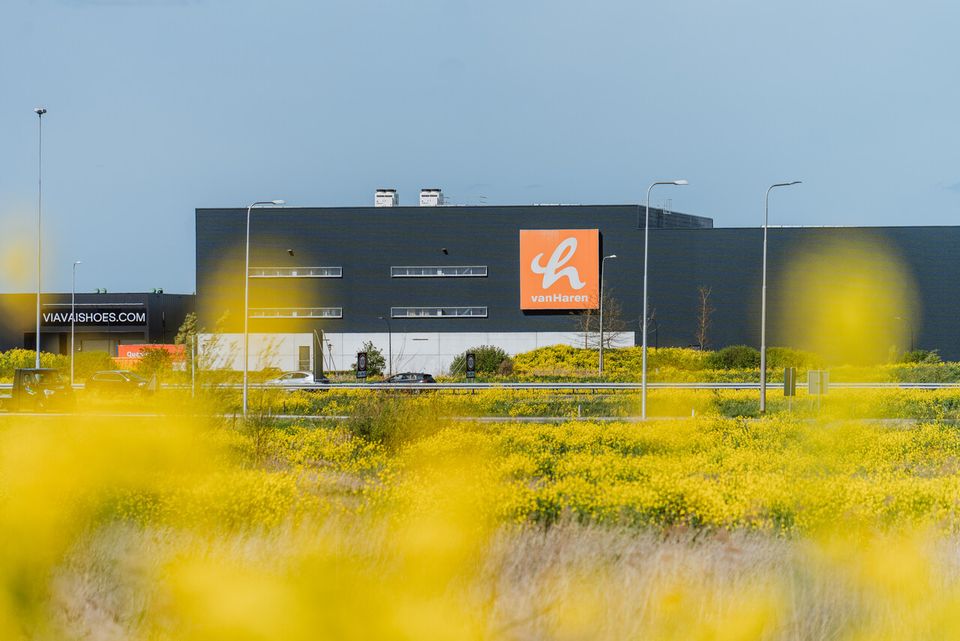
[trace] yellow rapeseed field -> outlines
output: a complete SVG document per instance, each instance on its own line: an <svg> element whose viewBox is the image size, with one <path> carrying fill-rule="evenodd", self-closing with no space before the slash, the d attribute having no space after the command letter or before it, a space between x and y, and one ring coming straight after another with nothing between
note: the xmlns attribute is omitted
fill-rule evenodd
<svg viewBox="0 0 960 641"><path fill-rule="evenodd" d="M632 422L484 423L450 418L448 410L466 407L464 397L403 396L380 405L344 397L336 401L354 416L322 424L257 418L248 424L161 397L160 416L0 417L0 639L741 639L919 639L960 637L960 526L957 516L960 433L949 421L867 421L853 418L853 409L883 401L890 406L943 407L945 399L925 392L871 392L826 409L824 416L779 414L760 420L726 417L706 406L692 418ZM492 393L473 402L509 413L509 400Z"/></svg>

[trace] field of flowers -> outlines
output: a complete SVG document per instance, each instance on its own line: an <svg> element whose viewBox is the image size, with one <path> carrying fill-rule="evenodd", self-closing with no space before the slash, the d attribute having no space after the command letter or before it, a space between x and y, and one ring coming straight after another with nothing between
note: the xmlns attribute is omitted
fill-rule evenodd
<svg viewBox="0 0 960 641"><path fill-rule="evenodd" d="M450 417L438 398L425 394L352 401L351 418L325 423L271 420L264 412L246 424L167 397L155 398L157 417L0 417L0 639L807 639L948 638L960 632L960 524L957 517L960 431L947 421L866 421L852 417L850 406L815 419L783 413L757 421L706 412L693 418L631 423L566 422L558 424L480 423ZM912 391L915 407L941 404L942 398Z"/></svg>
<svg viewBox="0 0 960 641"><path fill-rule="evenodd" d="M399 400L405 408L415 407L443 417L564 417L568 418L637 417L641 412L641 396L637 391L595 391L587 387L577 390L523 390L493 389L469 392L430 391L415 395L374 393L366 390L333 390L321 393L302 392L283 394L253 392L252 397L265 413L341 417L358 414L382 416L395 409ZM788 401L779 390L768 390L768 413L796 417L838 419L843 418L960 419L960 389L835 388L819 399L798 387L798 396ZM655 417L687 417L696 416L759 417L759 396L756 390L651 389L648 398L648 412ZM239 408L239 396L234 395L226 406L230 412Z"/></svg>
<svg viewBox="0 0 960 641"><path fill-rule="evenodd" d="M782 381L784 367L795 367L802 380L808 369L830 368L832 380L842 382L960 382L960 363L940 361L938 355L926 353L923 362L899 362L903 355L893 352L886 363L855 364L826 362L816 354L780 347L768 348L768 381ZM735 346L718 351L703 351L686 348L650 348L648 354L648 373L650 382L738 382L759 380L759 351L745 346ZM597 380L598 350L555 345L520 354L514 358L512 380ZM643 350L639 347L609 349L606 353L604 380L617 381L639 381Z"/></svg>

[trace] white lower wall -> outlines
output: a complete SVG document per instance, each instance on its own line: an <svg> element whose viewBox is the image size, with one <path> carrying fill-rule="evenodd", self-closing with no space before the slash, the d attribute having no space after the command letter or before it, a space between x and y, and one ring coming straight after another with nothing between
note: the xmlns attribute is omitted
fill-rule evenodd
<svg viewBox="0 0 960 641"><path fill-rule="evenodd" d="M257 371L271 366L286 371L299 370L299 348L303 346L310 348L310 364L314 361L315 338L312 333L292 334L251 334L249 336L249 369ZM243 370L243 334L200 334L198 341L201 366L217 369Z"/></svg>
<svg viewBox="0 0 960 641"><path fill-rule="evenodd" d="M454 358L469 349L485 345L493 345L501 348L511 355L547 346L561 344L583 346L583 334L571 332L473 332L469 333L419 332L392 333L322 333L324 344L323 354L325 371L349 371L355 363L356 355L368 341L381 350L386 358L392 350L393 372L424 372L436 375L447 373ZM310 346L312 365L317 341L312 333L297 334L250 334L250 369L259 370L265 367L276 367L286 371L299 369L299 346ZM212 367L242 369L242 334L205 335L200 336L200 352ZM612 337L611 344L617 347L634 346L633 332L624 332ZM596 346L597 342L595 335L589 343Z"/></svg>

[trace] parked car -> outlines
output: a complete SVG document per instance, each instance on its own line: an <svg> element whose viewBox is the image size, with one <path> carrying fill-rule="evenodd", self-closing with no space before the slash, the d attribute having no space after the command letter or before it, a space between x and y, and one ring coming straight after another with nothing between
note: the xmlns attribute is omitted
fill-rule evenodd
<svg viewBox="0 0 960 641"><path fill-rule="evenodd" d="M313 373L305 371L285 372L278 377L266 381L266 385L295 389L305 386L317 384L330 384L329 380L326 376L315 377Z"/></svg>
<svg viewBox="0 0 960 641"><path fill-rule="evenodd" d="M75 396L68 380L56 369L40 368L21 368L15 370L13 385L9 396L4 395L0 400L3 408L12 411L72 410L75 405Z"/></svg>
<svg viewBox="0 0 960 641"><path fill-rule="evenodd" d="M408 372L393 375L384 381L387 383L404 383L408 384L423 383L427 384L436 382L430 373L412 373Z"/></svg>
<svg viewBox="0 0 960 641"><path fill-rule="evenodd" d="M127 394L139 392L146 392L149 384L147 380L132 371L126 370L97 371L88 378L85 384L85 389L90 392L110 394Z"/></svg>

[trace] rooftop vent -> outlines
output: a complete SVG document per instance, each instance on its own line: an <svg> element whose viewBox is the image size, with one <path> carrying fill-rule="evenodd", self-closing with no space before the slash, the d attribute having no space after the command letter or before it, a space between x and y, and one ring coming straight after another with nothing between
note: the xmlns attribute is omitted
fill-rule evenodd
<svg viewBox="0 0 960 641"><path fill-rule="evenodd" d="M442 191L440 188L425 188L420 190L420 199L419 203L421 207L436 206L442 206L444 203Z"/></svg>
<svg viewBox="0 0 960 641"><path fill-rule="evenodd" d="M395 207L399 205L399 199L396 189L388 188L377 189L375 195L375 207Z"/></svg>

